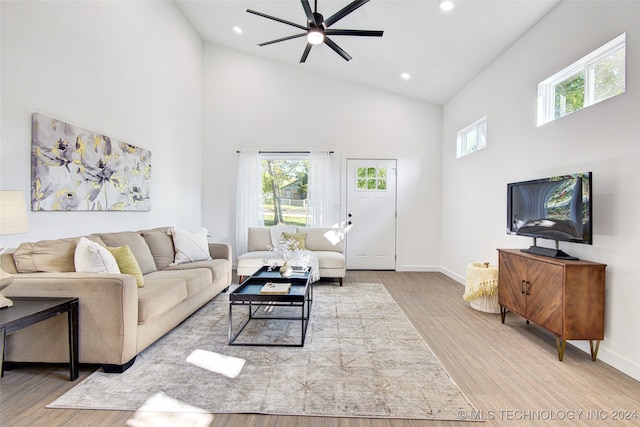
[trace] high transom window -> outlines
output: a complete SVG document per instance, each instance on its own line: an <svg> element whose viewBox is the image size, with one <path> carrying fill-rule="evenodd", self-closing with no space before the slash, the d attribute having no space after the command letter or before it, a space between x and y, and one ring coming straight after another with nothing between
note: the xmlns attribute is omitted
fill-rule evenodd
<svg viewBox="0 0 640 427"><path fill-rule="evenodd" d="M487 117L485 116L457 132L457 159L481 149L486 148Z"/></svg>
<svg viewBox="0 0 640 427"><path fill-rule="evenodd" d="M625 68L626 62L626 33L624 33L569 66L538 84L538 126L544 124L625 92L626 88Z"/></svg>

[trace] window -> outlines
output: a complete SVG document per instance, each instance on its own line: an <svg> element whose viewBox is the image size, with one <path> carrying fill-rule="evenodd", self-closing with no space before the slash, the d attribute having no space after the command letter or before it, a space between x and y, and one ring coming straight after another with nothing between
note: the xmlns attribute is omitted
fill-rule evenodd
<svg viewBox="0 0 640 427"><path fill-rule="evenodd" d="M264 225L269 226L277 224L286 225L306 226L307 216L307 190L309 171L309 162L307 156L287 157L288 158L268 156L262 160L262 186L264 214Z"/></svg>
<svg viewBox="0 0 640 427"><path fill-rule="evenodd" d="M387 189L387 167L357 167L356 174L357 174L356 185L356 189L359 191L381 191Z"/></svg>
<svg viewBox="0 0 640 427"><path fill-rule="evenodd" d="M621 35L542 82L538 86L538 126L546 123L625 92L626 33Z"/></svg>
<svg viewBox="0 0 640 427"><path fill-rule="evenodd" d="M459 158L486 147L487 118L485 116L472 124L461 130L457 134L457 158Z"/></svg>

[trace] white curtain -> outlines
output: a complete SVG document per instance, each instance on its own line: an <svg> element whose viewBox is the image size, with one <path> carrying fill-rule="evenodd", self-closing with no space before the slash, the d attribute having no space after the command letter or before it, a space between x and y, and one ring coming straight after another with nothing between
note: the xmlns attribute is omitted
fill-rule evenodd
<svg viewBox="0 0 640 427"><path fill-rule="evenodd" d="M248 228L254 226L264 226L262 194L261 169L261 157L258 151L239 151L237 186L236 223L236 255L240 255L247 252Z"/></svg>
<svg viewBox="0 0 640 427"><path fill-rule="evenodd" d="M311 151L309 158L309 170L307 199L308 203L307 218L307 227L323 227L330 226L331 216L331 206L332 202L331 191L332 186L331 179L331 172L330 153L327 151Z"/></svg>

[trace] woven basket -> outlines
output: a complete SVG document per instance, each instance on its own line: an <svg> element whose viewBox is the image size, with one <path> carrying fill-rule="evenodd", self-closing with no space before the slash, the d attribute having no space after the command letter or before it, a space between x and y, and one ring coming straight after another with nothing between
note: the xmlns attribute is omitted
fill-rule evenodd
<svg viewBox="0 0 640 427"><path fill-rule="evenodd" d="M497 282L498 276L498 267L492 266L488 263L472 262L467 267L467 283L465 289L464 299L469 302L471 307L476 310L488 313L499 313L498 294L490 295L481 295L476 298L472 299L478 292L477 288L474 289L474 286L482 285L490 287L493 292L488 292L484 288L482 293L493 293L497 290L494 287Z"/></svg>
<svg viewBox="0 0 640 427"><path fill-rule="evenodd" d="M482 296L471 301L470 302L470 306L476 310L483 312L490 313L498 313L500 312L498 300L498 294L490 296Z"/></svg>

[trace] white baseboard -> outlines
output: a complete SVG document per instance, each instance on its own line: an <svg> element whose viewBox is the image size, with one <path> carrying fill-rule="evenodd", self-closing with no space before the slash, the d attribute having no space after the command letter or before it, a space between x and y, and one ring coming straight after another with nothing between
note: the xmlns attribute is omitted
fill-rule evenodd
<svg viewBox="0 0 640 427"><path fill-rule="evenodd" d="M441 272L441 267L437 266L412 265L404 265L402 266L398 266L396 267L396 271L403 272Z"/></svg>
<svg viewBox="0 0 640 427"><path fill-rule="evenodd" d="M622 357L616 353L606 348L606 343L602 340L597 358L597 360L607 364L640 382L640 366L637 364ZM590 354L590 350L588 341L568 341L573 345L588 354Z"/></svg>
<svg viewBox="0 0 640 427"><path fill-rule="evenodd" d="M454 280L464 285L466 282L466 277L461 276L455 273L454 272L443 267L441 267L441 272L449 277Z"/></svg>

